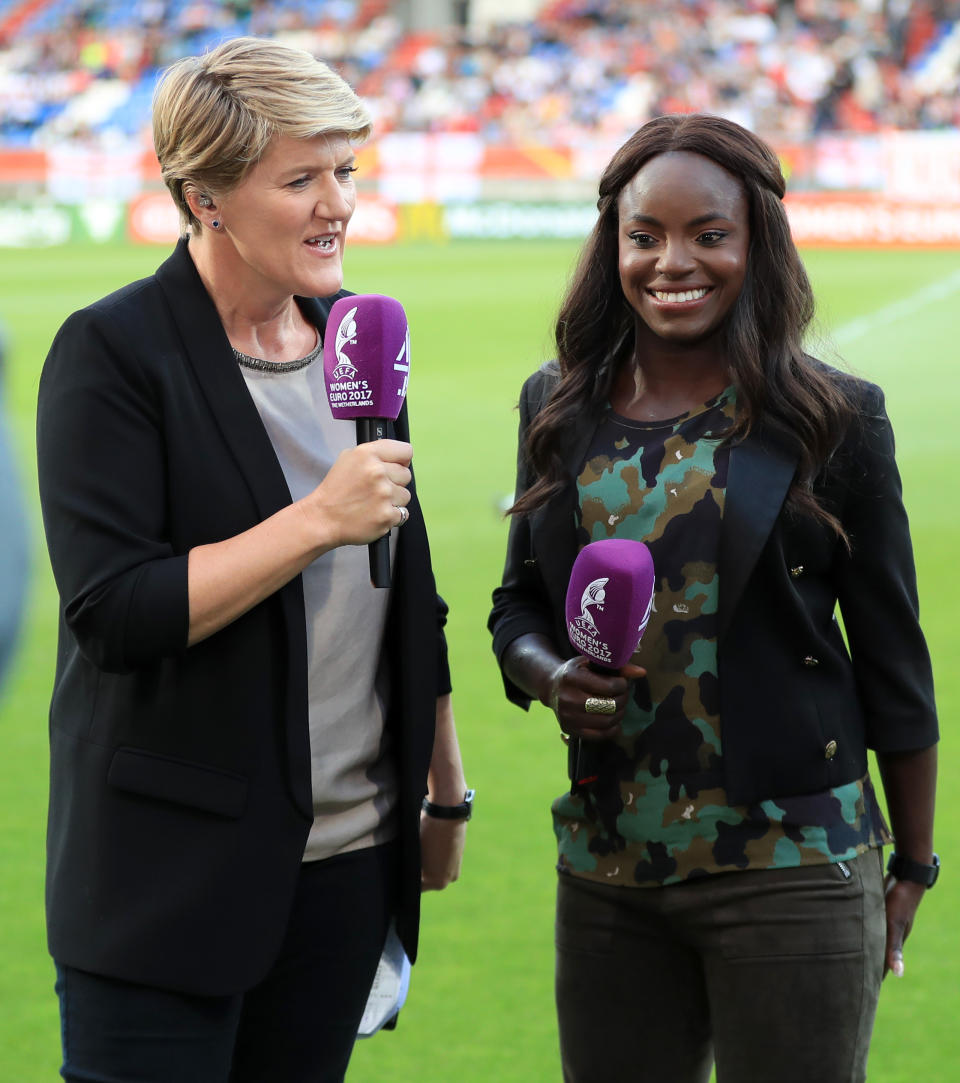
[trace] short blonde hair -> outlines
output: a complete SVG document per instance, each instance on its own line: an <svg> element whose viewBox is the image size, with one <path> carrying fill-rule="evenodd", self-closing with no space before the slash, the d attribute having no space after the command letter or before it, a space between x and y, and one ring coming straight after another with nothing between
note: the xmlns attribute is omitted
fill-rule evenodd
<svg viewBox="0 0 960 1083"><path fill-rule="evenodd" d="M223 196L237 186L261 158L273 138L280 135L306 139L325 133L343 134L350 142L362 142L371 132L370 114L348 84L325 64L307 52L270 39L243 37L229 40L208 53L179 60L167 68L153 96L153 139L163 178L179 211L182 233L200 226L185 197L190 188Z"/></svg>

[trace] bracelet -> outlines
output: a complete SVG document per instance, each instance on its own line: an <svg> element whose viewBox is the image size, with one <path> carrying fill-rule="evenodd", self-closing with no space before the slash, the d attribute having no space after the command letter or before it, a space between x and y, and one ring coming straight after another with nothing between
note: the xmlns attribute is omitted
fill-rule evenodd
<svg viewBox="0 0 960 1083"><path fill-rule="evenodd" d="M449 806L434 804L424 797L422 804L422 809L428 816L439 819L462 821L469 821L472 815L475 789L468 789L461 804Z"/></svg>

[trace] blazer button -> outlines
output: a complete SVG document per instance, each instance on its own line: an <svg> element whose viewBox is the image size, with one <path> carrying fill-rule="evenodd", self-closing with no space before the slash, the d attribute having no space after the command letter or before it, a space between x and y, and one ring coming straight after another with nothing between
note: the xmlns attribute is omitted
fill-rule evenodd
<svg viewBox="0 0 960 1083"><path fill-rule="evenodd" d="M803 658L803 662L804 666L809 667L814 667L819 665L819 659L813 656L809 655Z"/></svg>
<svg viewBox="0 0 960 1083"><path fill-rule="evenodd" d="M529 567L536 567L537 561L532 558L528 558L523 561L524 566Z"/></svg>
<svg viewBox="0 0 960 1083"><path fill-rule="evenodd" d="M789 571L790 576L795 579L800 577L804 573L805 569L803 565L797 565L790 568Z"/></svg>
<svg viewBox="0 0 960 1083"><path fill-rule="evenodd" d="M829 760L835 757L838 749L838 744L836 740L830 740L824 748L824 754L826 759Z"/></svg>

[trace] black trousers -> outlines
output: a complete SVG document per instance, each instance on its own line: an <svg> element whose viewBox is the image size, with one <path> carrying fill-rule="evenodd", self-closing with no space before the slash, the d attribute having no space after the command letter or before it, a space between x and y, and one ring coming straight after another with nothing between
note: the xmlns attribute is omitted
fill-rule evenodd
<svg viewBox="0 0 960 1083"><path fill-rule="evenodd" d="M268 976L254 988L230 997L203 997L158 990L58 965L57 991L60 999L63 1052L62 1077L71 1083L289 1083L338 1083L344 1078L360 1020L387 933L398 876L397 846L391 843L304 865L282 950Z"/></svg>

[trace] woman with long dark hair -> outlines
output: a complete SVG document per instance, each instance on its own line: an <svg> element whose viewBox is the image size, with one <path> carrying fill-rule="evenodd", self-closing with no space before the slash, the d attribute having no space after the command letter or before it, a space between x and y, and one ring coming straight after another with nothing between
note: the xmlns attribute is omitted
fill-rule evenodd
<svg viewBox="0 0 960 1083"><path fill-rule="evenodd" d="M938 733L928 652L918 623L915 564L881 389L821 363L803 351L814 299L782 205L785 186L777 157L755 134L717 116L687 115L652 119L619 149L600 180L599 213L556 321L557 357L527 379L521 397L518 481L503 581L495 592L490 626L508 697L525 709L534 698L553 709L565 738L586 742L597 764L594 781L577 783L552 804L559 854L556 993L565 1079L707 1080L714 1064L721 1081L862 1080L882 976L903 971L902 949L922 894L938 875L932 835ZM583 545L611 536L645 541L657 576L651 619L632 661L614 676L594 672L568 643L563 603L574 559ZM867 748L876 752L890 820L888 828L868 774ZM881 847L896 843L885 882Z"/></svg>

